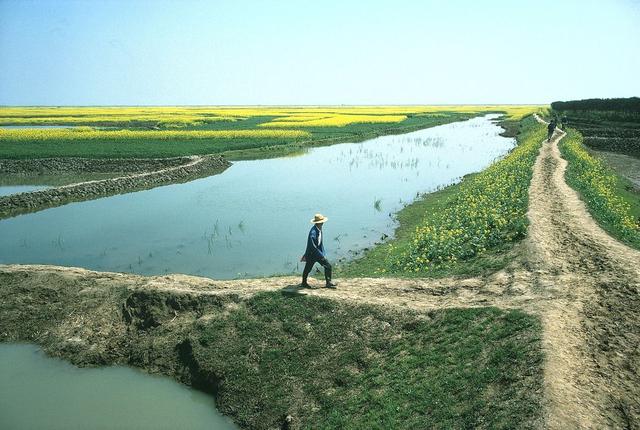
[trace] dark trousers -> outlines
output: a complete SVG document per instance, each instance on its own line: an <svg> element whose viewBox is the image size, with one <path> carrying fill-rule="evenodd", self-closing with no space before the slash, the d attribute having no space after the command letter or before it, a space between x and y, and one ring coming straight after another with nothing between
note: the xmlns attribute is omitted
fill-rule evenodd
<svg viewBox="0 0 640 430"><path fill-rule="evenodd" d="M307 278L313 267L315 263L318 263L324 267L325 277L326 282L329 283L331 280L332 271L332 267L326 258L322 257L324 258L318 259L309 259L307 260L303 271L302 280L303 283L307 283Z"/></svg>

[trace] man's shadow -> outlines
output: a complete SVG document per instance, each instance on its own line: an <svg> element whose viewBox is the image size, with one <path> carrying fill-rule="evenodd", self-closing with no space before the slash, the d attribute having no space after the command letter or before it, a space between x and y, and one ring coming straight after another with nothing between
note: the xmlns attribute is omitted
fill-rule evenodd
<svg viewBox="0 0 640 430"><path fill-rule="evenodd" d="M299 284L291 284L286 286L280 290L282 295L286 297L291 297L302 296L307 295L307 290L308 292L309 288L303 287Z"/></svg>

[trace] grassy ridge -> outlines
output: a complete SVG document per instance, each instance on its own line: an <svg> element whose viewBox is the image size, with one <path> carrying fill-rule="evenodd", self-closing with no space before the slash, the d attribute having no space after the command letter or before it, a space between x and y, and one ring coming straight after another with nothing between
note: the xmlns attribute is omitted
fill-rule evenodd
<svg viewBox="0 0 640 430"><path fill-rule="evenodd" d="M326 428L529 428L539 419L541 386L540 326L536 318L517 311L504 311L493 308L445 310L423 314L405 311L400 312L369 306L354 306L313 297L286 298L279 294L267 293L254 296L230 312L220 313L198 325L190 337L194 356L203 374L214 375L219 382L218 406L222 413L232 416L242 428L278 428L286 415L294 416L295 428L321 429Z"/></svg>
<svg viewBox="0 0 640 430"><path fill-rule="evenodd" d="M590 155L582 144L583 138L581 134L573 129L569 129L566 136L560 143L559 147L564 158L568 160L566 179L569 184L580 193L593 217L613 236L635 247L640 249L640 219L634 216L631 205L638 206L637 195L626 190L623 179L619 177L599 159Z"/></svg>
<svg viewBox="0 0 640 430"><path fill-rule="evenodd" d="M499 266L504 262L505 255L500 253L527 234L528 189L534 163L545 135L545 127L535 122L531 116L522 121L517 146L511 153L482 172L468 177L460 184L426 198L425 202L416 203L414 208L407 211L408 226L403 226L396 239L380 247L347 267L344 273L363 275L383 275L389 273L422 276L432 274L467 273ZM398 219L403 222L402 212Z"/></svg>

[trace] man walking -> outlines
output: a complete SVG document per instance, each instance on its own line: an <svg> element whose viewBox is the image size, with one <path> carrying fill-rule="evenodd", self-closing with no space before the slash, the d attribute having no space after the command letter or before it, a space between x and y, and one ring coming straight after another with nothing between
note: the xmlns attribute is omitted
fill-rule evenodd
<svg viewBox="0 0 640 430"><path fill-rule="evenodd" d="M329 219L320 214L316 214L310 223L314 224L309 233L305 252L300 261L306 262L303 272L301 288L311 288L307 281L308 276L316 262L324 266L326 285L327 288L334 288L338 285L331 281L332 268L325 256L325 252L323 243L322 230L323 224Z"/></svg>
<svg viewBox="0 0 640 430"><path fill-rule="evenodd" d="M547 140L549 143L554 133L556 126L556 121L555 119L551 119L550 123L548 125L548 136Z"/></svg>

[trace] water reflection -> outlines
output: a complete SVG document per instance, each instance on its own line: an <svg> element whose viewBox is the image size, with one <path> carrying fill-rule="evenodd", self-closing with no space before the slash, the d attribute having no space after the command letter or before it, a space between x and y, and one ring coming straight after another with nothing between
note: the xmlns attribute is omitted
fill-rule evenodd
<svg viewBox="0 0 640 430"><path fill-rule="evenodd" d="M331 217L324 230L330 259L348 258L392 233L395 223L391 215L416 198L420 193L431 192L457 181L464 175L482 169L514 147L514 140L498 136L502 129L490 121L493 115L400 135L379 137L365 142L314 148L302 156L237 162L222 174L190 182L86 202L72 204L6 220L0 222L0 263L43 263L85 267L98 270L133 272L142 274L185 273L221 278L267 275L300 271L299 258L305 247L310 218L318 211Z"/></svg>
<svg viewBox="0 0 640 430"><path fill-rule="evenodd" d="M9 186L0 186L0 196L4 196L21 193L41 190L49 188L48 186L40 185L11 185Z"/></svg>

